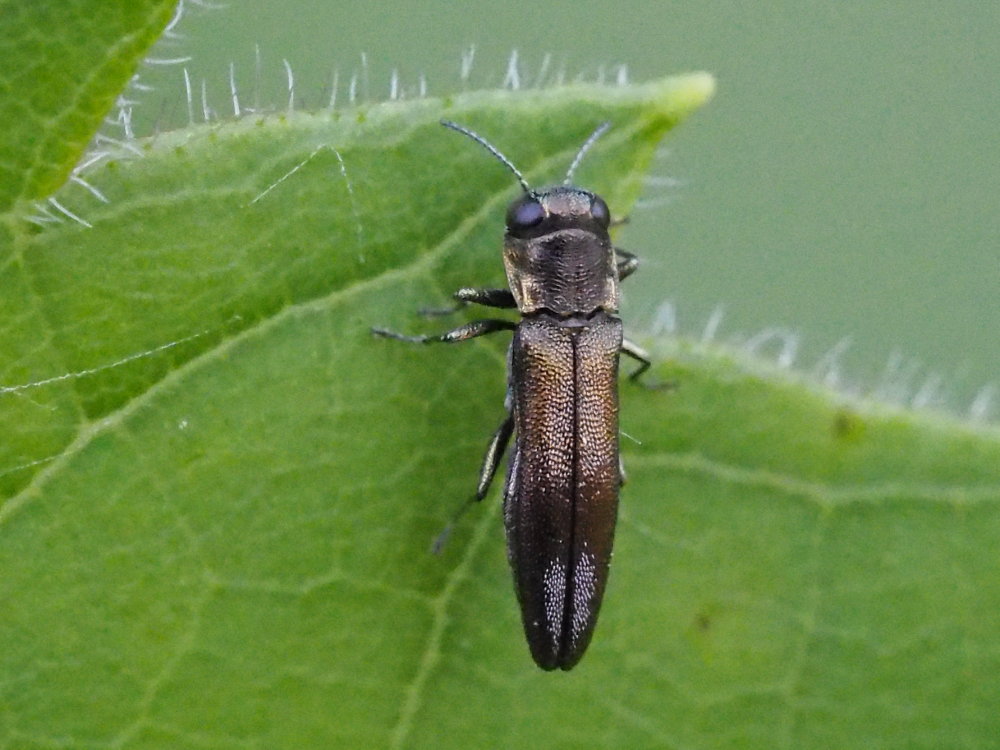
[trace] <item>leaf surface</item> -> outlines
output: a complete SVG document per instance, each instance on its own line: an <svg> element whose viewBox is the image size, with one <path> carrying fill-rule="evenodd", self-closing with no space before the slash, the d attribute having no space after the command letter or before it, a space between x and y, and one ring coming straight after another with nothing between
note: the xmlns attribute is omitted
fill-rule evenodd
<svg viewBox="0 0 1000 750"><path fill-rule="evenodd" d="M161 135L144 144L144 157L107 160L86 175L110 203L68 184L57 199L92 227L68 221L24 237L18 273L0 280L4 299L20 293L39 316L7 317L6 331L36 358L0 353L3 504L0 508L0 735L8 746L225 747L976 747L997 735L999 608L995 555L1000 539L1000 439L936 417L856 407L787 374L681 341L660 343L658 375L680 384L673 392L623 388L624 450L628 472L614 568L595 642L579 667L569 674L541 674L526 655L504 555L496 494L464 518L442 556L428 555L428 545L472 488L485 441L502 416L504 344L482 339L457 347L424 348L371 338L372 324L415 332L443 326L412 314L420 307L445 304L452 289L503 284L499 247L505 205L519 190L508 172L472 143L436 125L445 116L488 135L537 185L559 181L580 142L605 118L614 123L577 175L624 214L661 137L710 94L710 78L690 76L630 87L577 86L538 92L495 92L377 105L357 111L249 119Z"/></svg>
<svg viewBox="0 0 1000 750"><path fill-rule="evenodd" d="M46 197L63 182L152 43L158 39L176 4L176 0L134 0L110 3L97 0L61 0L57 2L24 2L1 0L0 7L0 121L3 125L3 136L0 140L0 212L7 212L18 202Z"/></svg>

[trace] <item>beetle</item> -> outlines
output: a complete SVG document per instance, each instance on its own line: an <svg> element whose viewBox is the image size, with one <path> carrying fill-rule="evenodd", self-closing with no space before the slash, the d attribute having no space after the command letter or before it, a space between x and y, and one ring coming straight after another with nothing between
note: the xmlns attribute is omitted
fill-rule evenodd
<svg viewBox="0 0 1000 750"><path fill-rule="evenodd" d="M438 335L408 336L378 327L371 330L379 336L417 343L453 343L504 330L514 331L508 354L506 415L487 446L473 501L484 499L510 440L514 440L503 491L504 520L508 554L527 642L534 660L543 670L569 670L579 662L591 640L608 577L616 522L619 488L624 482L618 443L618 374L620 353L640 362L629 378L634 381L651 365L647 353L624 338L619 316L619 282L637 270L637 256L613 246L609 236L610 210L601 196L570 184L573 174L587 152L611 124L601 124L578 149L561 185L533 190L513 163L482 136L453 122L443 120L441 124L478 142L513 173L524 192L507 208L503 255L508 289L462 288L453 294L457 309L471 303L489 307L518 309L519 322L493 318L476 320Z"/></svg>

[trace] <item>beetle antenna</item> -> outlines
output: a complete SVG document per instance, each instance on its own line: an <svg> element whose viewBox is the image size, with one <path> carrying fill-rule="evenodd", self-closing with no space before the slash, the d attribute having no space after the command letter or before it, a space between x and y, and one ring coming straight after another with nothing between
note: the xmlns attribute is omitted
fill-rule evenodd
<svg viewBox="0 0 1000 750"><path fill-rule="evenodd" d="M516 177L525 193L530 193L531 191L529 186L522 174L513 164L510 160L484 138L478 134L454 122L442 119L441 124L446 127L461 133L471 138L485 148L495 157L507 167Z"/></svg>
<svg viewBox="0 0 1000 750"><path fill-rule="evenodd" d="M606 121L596 128L578 150L566 174L563 185L569 185L575 171L578 167L584 157L598 138L604 134L610 127L610 121Z"/></svg>

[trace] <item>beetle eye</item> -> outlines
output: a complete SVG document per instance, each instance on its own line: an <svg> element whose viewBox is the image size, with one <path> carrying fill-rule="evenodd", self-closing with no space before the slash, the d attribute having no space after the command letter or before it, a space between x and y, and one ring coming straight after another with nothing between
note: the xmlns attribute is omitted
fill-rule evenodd
<svg viewBox="0 0 1000 750"><path fill-rule="evenodd" d="M607 227L610 223L610 211L605 201L599 196L594 196L590 209L592 217L602 226Z"/></svg>
<svg viewBox="0 0 1000 750"><path fill-rule="evenodd" d="M528 196L513 203L508 210L506 220L507 227L512 230L523 229L528 229L541 223L545 216L545 208L533 197Z"/></svg>

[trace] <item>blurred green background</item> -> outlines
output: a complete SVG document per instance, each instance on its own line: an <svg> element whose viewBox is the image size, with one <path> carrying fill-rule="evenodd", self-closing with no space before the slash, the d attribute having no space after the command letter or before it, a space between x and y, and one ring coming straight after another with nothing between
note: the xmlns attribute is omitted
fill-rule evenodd
<svg viewBox="0 0 1000 750"><path fill-rule="evenodd" d="M716 305L725 306L719 336L751 335L772 327L789 328L801 337L798 365L806 370L847 336L851 342L842 357L845 380L865 391L877 387L893 354L903 356L899 378L910 379L912 395L937 374L943 381L931 399L961 412L1000 371L1000 174L996 133L1000 117L1000 3L879 0L860 2L594 2L453 3L434 0L415 3L241 0L220 8L189 3L184 18L153 53L162 59L191 56L185 64L144 66L141 79L156 90L145 94L135 116L138 135L188 122L182 67L188 69L195 92L195 120L201 121L200 88L204 80L211 108L224 117L233 111L228 79L231 62L242 108L256 103L279 109L287 106L285 59L294 73L296 108L316 108L328 104L334 70L339 71L338 102L347 99L351 74L357 74L358 96L374 100L388 96L393 69L406 96L415 94L423 73L429 95L503 83L511 50L517 49L521 82L531 85L549 54L548 81L560 70L593 79L626 63L632 81L692 70L708 70L719 79L716 100L672 135L664 158L657 161L655 179L618 242L643 257L643 271L628 283L624 314L634 331L648 328L659 304L668 299L677 306L680 331L699 334ZM458 70L469 45L476 47L471 77L463 84ZM496 143L513 152L510 133Z"/></svg>

